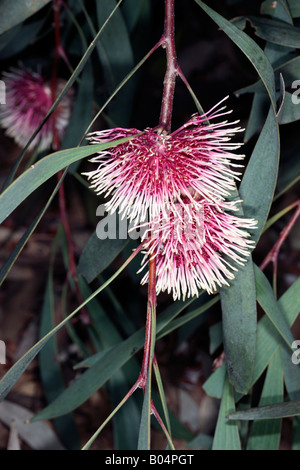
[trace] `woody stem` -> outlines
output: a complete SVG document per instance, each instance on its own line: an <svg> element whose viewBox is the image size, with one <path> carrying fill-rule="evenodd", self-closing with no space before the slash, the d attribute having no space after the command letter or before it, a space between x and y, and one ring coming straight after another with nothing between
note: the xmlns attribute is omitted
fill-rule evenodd
<svg viewBox="0 0 300 470"><path fill-rule="evenodd" d="M170 133L171 128L171 124L175 86L176 77L178 74L178 66L176 54L175 42L174 11L174 0L165 0L165 16L163 40L162 47L166 48L166 53L167 65L164 80L164 84L162 101L159 125L159 131L166 133Z"/></svg>

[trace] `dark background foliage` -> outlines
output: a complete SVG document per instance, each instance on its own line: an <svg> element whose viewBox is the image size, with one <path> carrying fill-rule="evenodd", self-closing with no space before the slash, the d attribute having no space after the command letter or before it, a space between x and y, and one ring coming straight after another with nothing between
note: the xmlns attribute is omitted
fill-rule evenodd
<svg viewBox="0 0 300 470"><path fill-rule="evenodd" d="M68 273L68 246L61 227L59 200L56 196L2 285L0 314L1 337L7 344L7 364L1 367L2 376L42 335L41 318L58 323L79 304L76 291ZM145 323L147 288L139 284L142 275L136 274L141 255L98 297L103 325L82 312L69 328L59 333L50 353L56 350L55 367L49 366L49 355L45 354L33 362L6 399L35 413L41 410L82 373L73 367L80 361L125 339ZM222 352L220 303L216 303L201 314L156 342L156 353L162 375L169 408L174 415L174 440L177 448L183 448L197 435L196 448L210 448L216 427L220 397L213 398L204 392L203 385L213 371L213 362ZM255 69L242 52L192 0L176 0L175 20L178 61L202 107L207 110L228 94L228 108L233 109L232 120L239 119L248 133L244 148L247 164L265 119L252 118L252 134L248 128L254 90L242 91L258 80ZM101 50L94 50L81 77L87 88L83 90L79 82L74 85L76 97L82 90L83 96L63 146L67 148L75 147L92 118L122 79L159 39L163 30L164 10L162 1L148 0L137 2L124 0L121 10L129 33L125 41L119 30L114 31L118 42L109 49L106 44L115 44L110 36L103 36L102 45L108 56L108 64ZM127 258L136 244L131 241L126 247L108 248L109 266L103 266L103 254L87 269L90 258L82 256L99 220L95 210L101 202L87 187L80 173L92 167L86 159L71 168L64 182L69 221L75 248L74 256L84 278L92 281L88 288L85 282L81 292L85 299L89 288L94 290L115 272ZM159 48L136 73L93 125L93 130L116 126L127 126L141 129L158 125L165 68L165 51ZM54 56L53 14L51 2L15 28L12 40L8 36L11 30L0 35L0 67L3 72L21 63L51 79ZM76 448L87 440L127 390L135 370L133 365L129 375L119 375L64 418L52 421L52 426L66 447ZM101 11L98 0L81 2L69 0L61 10L62 43L70 63L74 69L94 36L89 19L97 32L101 22ZM300 141L298 113L281 126L281 158L276 193L286 190L272 205L269 219L300 198L299 184L286 189L299 175L299 157ZM20 237L46 203L56 183L54 176L26 199L4 222L0 230L0 259L5 263ZM93 445L95 449L130 448L137 435L141 397L137 397L132 407L119 414L113 425L109 425ZM244 31L264 49L268 43L249 18L271 18L262 12L260 1L214 0L208 5L227 19L245 18ZM299 278L299 221L281 248L276 285L278 298ZM252 256L258 266L267 255L292 216L289 211L263 234ZM173 128L180 126L196 111L195 103L178 77L174 103ZM4 184L21 150L1 131L0 161L1 165L0 184ZM258 405L263 384L264 374L241 404L241 408ZM292 447L292 420L285 419L279 447L284 449ZM0 447L7 448L9 422L0 419ZM163 294L158 297L158 313L174 305L169 295ZM152 448L165 448L161 431L153 427ZM205 294L185 309L184 314L203 305L211 298ZM61 58L58 76L68 79L71 71ZM22 174L33 154L27 152L17 173ZM286 58L298 58L300 44L288 50ZM49 267L51 275L52 310L47 301ZM26 440L26 432L19 429L23 448L32 448L31 442ZM260 111L265 118L269 103L267 96ZM137 3L144 4L140 14L134 22ZM264 271L272 284L272 264ZM299 337L299 325L294 324L294 338ZM42 367L51 369L53 375L42 374ZM246 438L248 429L240 427L241 437ZM281 99L277 72L278 104ZM299 27L299 18L295 17L294 26ZM289 75L285 86L291 90ZM97 277L89 271L96 266ZM263 310L258 310L259 319L264 315ZM54 250L55 236L59 247ZM133 431L126 436L128 425ZM296 64L293 77L297 76Z"/></svg>

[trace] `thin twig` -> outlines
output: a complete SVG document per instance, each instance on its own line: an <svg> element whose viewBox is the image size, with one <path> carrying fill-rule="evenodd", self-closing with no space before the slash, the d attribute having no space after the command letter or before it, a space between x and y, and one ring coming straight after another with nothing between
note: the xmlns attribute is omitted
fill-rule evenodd
<svg viewBox="0 0 300 470"><path fill-rule="evenodd" d="M281 232L279 238L262 263L261 262L260 268L262 271L266 268L269 263L273 262L273 287L276 295L276 284L277 274L278 258L280 250L282 245L286 239L298 218L300 214L300 201L297 207L297 209L287 225Z"/></svg>

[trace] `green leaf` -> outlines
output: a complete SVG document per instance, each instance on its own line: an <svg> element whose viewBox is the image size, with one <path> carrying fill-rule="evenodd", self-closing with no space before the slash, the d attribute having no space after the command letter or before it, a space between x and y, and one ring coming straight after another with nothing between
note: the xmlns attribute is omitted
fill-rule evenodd
<svg viewBox="0 0 300 470"><path fill-rule="evenodd" d="M188 323L200 315L205 312L219 301L219 296L216 295L210 300L206 302L202 305L188 312L176 319L172 321L165 327L161 330L157 337L160 338L180 327ZM192 302L196 299L193 299L189 302ZM175 306L178 303L176 302Z"/></svg>
<svg viewBox="0 0 300 470"><path fill-rule="evenodd" d="M257 71L263 82L270 97L271 102L275 113L276 103L274 77L273 69L269 61L259 46L246 34L230 22L224 18L201 1L199 0L195 0L198 5L203 9L241 50L248 58Z"/></svg>
<svg viewBox="0 0 300 470"><path fill-rule="evenodd" d="M81 76L80 82L77 91L75 103L74 103L70 120L66 131L63 138L60 150L64 150L77 145L79 136L83 135L92 118L93 104L93 85L94 87L93 71L90 60L86 64Z"/></svg>
<svg viewBox="0 0 300 470"><path fill-rule="evenodd" d="M276 14L276 18L281 19L281 20L292 24L292 19L290 10L286 0L278 0L275 4L269 1L270 0L265 0L262 4L260 10L261 14L268 15L275 17L274 13Z"/></svg>
<svg viewBox="0 0 300 470"><path fill-rule="evenodd" d="M214 354L216 350L220 347L223 341L222 330L222 322L218 322L213 325L209 328L209 336L210 340L209 345L209 352L212 356Z"/></svg>
<svg viewBox="0 0 300 470"><path fill-rule="evenodd" d="M276 300L271 286L265 275L262 272L256 265L254 270L255 276L257 292L257 299L259 303L267 315L269 319L289 347L292 348L292 344L294 340L293 336L289 328L289 326L280 308L280 306Z"/></svg>
<svg viewBox="0 0 300 470"><path fill-rule="evenodd" d="M131 450L136 448L138 437L138 433L140 418L140 414L139 409L134 398L130 398L124 404L114 416L113 421L114 443L116 450ZM129 386L124 371L119 370L114 375L109 382L108 386L109 396L113 407L115 407L126 394L128 392ZM124 430L128 430L129 428L131 432L124 432Z"/></svg>
<svg viewBox="0 0 300 470"><path fill-rule="evenodd" d="M288 2L289 7L293 18L297 18L300 17L300 5L298 0L287 0Z"/></svg>
<svg viewBox="0 0 300 470"><path fill-rule="evenodd" d="M19 25L8 31L5 35L11 34L11 38L4 48L1 47L2 41L0 47L0 60L4 60L13 56L19 53L32 43L38 34L43 25L45 21L45 17L41 19L33 22L29 24ZM1 38L3 41L3 36Z"/></svg>
<svg viewBox="0 0 300 470"><path fill-rule="evenodd" d="M43 385L45 395L48 402L50 402L58 396L65 388L61 369L57 359L57 346L55 338L53 336L43 348L39 355L39 362L40 374ZM54 300L52 270L50 270L47 283L42 310L41 324L40 329L40 337L42 337L52 329L54 324ZM67 447L75 450L79 448L79 442L74 419L71 413L54 421L54 424L61 438Z"/></svg>
<svg viewBox="0 0 300 470"><path fill-rule="evenodd" d="M125 138L114 142L89 146L73 148L56 152L45 157L32 166L18 177L0 196L0 224L8 217L14 209L36 189L59 171L69 165L79 160L87 157L95 153L110 147L117 145L122 142L126 142L129 138Z"/></svg>
<svg viewBox="0 0 300 470"><path fill-rule="evenodd" d="M229 287L220 289L220 293L222 312L223 342L226 359L226 363L230 381L238 392L245 394L248 390L250 385L253 371L255 356L257 313L256 312L256 294L252 259L250 259L244 266L239 268L236 277Z"/></svg>
<svg viewBox="0 0 300 470"><path fill-rule="evenodd" d="M220 368L219 366L209 377L205 382L203 386L204 391L209 395L215 398L221 399L223 391L226 374L226 366L225 361Z"/></svg>
<svg viewBox="0 0 300 470"><path fill-rule="evenodd" d="M90 397L92 393L101 388L106 381L118 370L138 351L144 346L145 329L141 328L127 339L117 345L113 348L109 348L105 353L101 352L96 354L84 362L84 366L91 367L86 371L75 381L53 402L35 416L34 420L53 418L72 410L77 407ZM182 311L184 307L188 305L188 302L176 302L169 307L158 317L157 324L157 334Z"/></svg>
<svg viewBox="0 0 300 470"><path fill-rule="evenodd" d="M152 412L151 408L152 404L152 399L151 395L152 389L152 369L156 336L156 305L152 304L151 299L148 299L147 315L151 317L147 317L147 323L150 322L150 328L151 326L150 335L149 353L146 387L144 393L144 398L139 432L138 445L138 450L150 450L151 436L151 416Z"/></svg>
<svg viewBox="0 0 300 470"><path fill-rule="evenodd" d="M287 86L291 86L294 81L298 79L300 72L300 56L293 56L281 63L280 61L279 65L274 66L275 82L276 90L280 90L281 81L280 77L283 76L284 81ZM267 106L266 105L266 97L265 88L261 80L259 80L254 83L238 90L234 93L238 96L242 94L249 93L255 93L257 97L262 100L263 108L259 110L261 117L261 123L263 122L265 114L264 110ZM268 49L266 46L266 50Z"/></svg>
<svg viewBox="0 0 300 470"><path fill-rule="evenodd" d="M185 444L185 447L188 449L192 448L190 449L203 450L201 449L211 450L213 441L212 437L208 435L200 433L193 439Z"/></svg>
<svg viewBox="0 0 300 470"><path fill-rule="evenodd" d="M117 238L113 239L109 238L103 239L99 239L96 232L94 232L86 244L79 259L78 272L84 276L88 283L92 282L102 271L106 269L124 248L128 242L128 239Z"/></svg>
<svg viewBox="0 0 300 470"><path fill-rule="evenodd" d="M269 420L263 421L254 422L252 427L250 433L247 445L247 450L278 450L280 440L281 420ZM259 407L272 404L283 400L283 378L280 351L277 351L269 365L260 400Z"/></svg>
<svg viewBox="0 0 300 470"><path fill-rule="evenodd" d="M278 118L279 124L285 124L296 121L300 119L300 107L295 104L292 100L293 100L293 94L290 93L286 91L284 100L283 105L280 110L278 114Z"/></svg>
<svg viewBox="0 0 300 470"><path fill-rule="evenodd" d="M57 192L59 187L59 182L55 188L44 207L37 216L19 240L9 255L6 261L2 266L0 270L0 286L1 286L15 262L25 246L27 242L36 228L45 213L52 201Z"/></svg>
<svg viewBox="0 0 300 470"><path fill-rule="evenodd" d="M282 158L279 174L278 183L278 187L280 190L280 195L281 195L291 187L299 181L300 175L300 159L296 158L300 151L300 147L299 143L287 149L287 151L283 153ZM276 198L280 196L278 195L276 195Z"/></svg>
<svg viewBox="0 0 300 470"><path fill-rule="evenodd" d="M293 420L293 439L292 450L300 450L300 419L297 417L296 416Z"/></svg>
<svg viewBox="0 0 300 470"><path fill-rule="evenodd" d="M282 403L278 403L261 407L258 407L238 412L231 413L227 416L229 420L253 420L276 419L300 415L300 400Z"/></svg>
<svg viewBox="0 0 300 470"><path fill-rule="evenodd" d="M171 434L171 428L169 415L168 410L167 403L162 381L161 376L158 365L156 359L153 363L153 367L155 375L158 390L160 399L161 406L165 418L166 426L167 429L169 434Z"/></svg>
<svg viewBox="0 0 300 470"><path fill-rule="evenodd" d="M239 190L240 195L243 201L243 208L245 216L249 218L253 218L258 221L257 229L252 231L251 235L253 240L257 242L262 232L267 219L276 186L279 158L279 140L277 120L271 107L268 116L252 154L244 174Z"/></svg>
<svg viewBox="0 0 300 470"><path fill-rule="evenodd" d="M256 352L256 358L253 376L253 383L254 385L261 375L280 346L282 344L292 352L290 349L291 343L287 346L286 342L281 337L273 324L269 319L268 316L264 316L258 323L257 345ZM288 326L291 326L297 317L300 310L300 279L297 280L282 296L278 301L279 307L287 322Z"/></svg>
<svg viewBox="0 0 300 470"><path fill-rule="evenodd" d="M300 367L292 362L292 355L290 349L284 345L281 345L281 357L285 386L290 399L293 400L300 400Z"/></svg>
<svg viewBox="0 0 300 470"><path fill-rule="evenodd" d="M234 25L199 0L194 0L219 26L242 51L248 58L257 71L264 84L271 101L271 108L262 133L258 141L246 170L240 189L240 193L243 200L243 209L246 217L255 217L258 221L258 228L254 236L257 241L266 221L275 188L278 168L279 152L279 140L278 123L276 117L276 102L274 73L271 64L258 45L247 35ZM248 302L244 302L243 307L247 307L247 313L246 321L238 320L243 323L243 327L251 325L250 332L250 337L246 344L250 355L247 359L245 354L240 355L243 360L239 360L239 351L243 351L242 341L238 341L238 348L234 346L234 338L231 327L230 309L236 312L236 319L243 318L244 313L241 309L240 314L235 309L235 300L233 295L229 293L235 283L235 288L239 295L239 299L243 302L242 296L247 294L247 289L251 284L251 275L253 280L252 266L248 262L244 271L239 271L235 280L229 290L221 289L221 300L224 295L222 306L223 314L225 319L224 332L226 328L226 347L229 351L225 350L226 358L229 362L228 372L230 375L230 379L238 391L244 393L248 390L254 361L255 339L255 309L254 305L255 299L253 283L248 296ZM264 166L264 178L267 177L267 181L257 180L257 176L262 174L262 170L260 164L263 158L268 162L268 167ZM259 208L254 207L252 197L254 186L256 191L255 195L257 203L257 195L264 195L259 202ZM271 137L272 141L269 146L265 148L263 139ZM267 153L259 154L263 146ZM242 337L246 337L247 330L243 330ZM259 165L259 172L254 174L254 170ZM232 356L228 358L228 353Z"/></svg>
<svg viewBox="0 0 300 470"><path fill-rule="evenodd" d="M234 19L234 24L243 29L244 29L248 20L255 30L255 34L259 37L272 43L287 47L294 48L300 48L300 32L299 28L293 26L285 22L276 19L264 18L250 16Z"/></svg>
<svg viewBox="0 0 300 470"><path fill-rule="evenodd" d="M144 399L143 403L141 419L140 423L139 432L138 445L137 450L141 451L142 450L150 450L150 432L151 402L151 382L148 375L148 378L144 395Z"/></svg>
<svg viewBox="0 0 300 470"><path fill-rule="evenodd" d="M255 362L251 387L255 384L270 362L272 358L283 342L285 347L288 347L281 337L278 332L269 319L267 315L264 315L258 323ZM297 317L300 310L300 279L298 279L282 296L278 301L279 306L289 326L293 324ZM206 393L216 398L221 398L223 389L225 369L225 364L223 364L221 368L216 369L205 382L203 387Z"/></svg>
<svg viewBox="0 0 300 470"><path fill-rule="evenodd" d="M45 6L51 1L49 0L37 0L33 1L15 0L12 2L9 0L1 0L0 28L0 34L6 31L20 23L24 21Z"/></svg>
<svg viewBox="0 0 300 470"><path fill-rule="evenodd" d="M268 107L269 101L268 97L266 93L255 93L253 100L250 114L247 126L244 137L244 142L248 142L262 126L265 120L265 108ZM246 88L235 93L238 97L240 93L247 92ZM258 83L264 91L262 82L260 80ZM256 89L248 90L248 91L252 91L256 91ZM253 89L255 86L253 84Z"/></svg>
<svg viewBox="0 0 300 470"><path fill-rule="evenodd" d="M109 91L112 92L115 88L134 66L134 58L127 28L123 18L120 7L111 18L104 31L97 45L97 50L104 70L104 74L107 85ZM117 96L114 101L110 104L108 109L111 119L119 125L126 126L129 124L131 110L134 91L134 83L132 80ZM102 0L101 3L96 1L98 24L100 28L115 6L117 0Z"/></svg>
<svg viewBox="0 0 300 470"><path fill-rule="evenodd" d="M241 450L241 445L239 433L237 425L232 423L228 422L227 417L228 413L232 413L235 409L235 405L233 393L233 388L229 382L228 378L226 378L224 386L223 394L219 412L218 419L213 442L212 450Z"/></svg>
<svg viewBox="0 0 300 470"><path fill-rule="evenodd" d="M103 290L118 276L131 260L130 257L114 274L111 278L102 285L87 299L80 305L67 317L54 328L46 335L42 338L19 359L8 371L2 378L0 382L0 400L3 400L10 391L21 376L28 366L52 336L72 318L90 301Z"/></svg>
<svg viewBox="0 0 300 470"><path fill-rule="evenodd" d="M147 11L150 6L150 0L126 0L122 7L124 18L126 22L129 32L132 32L137 24L138 24L139 18L143 15L143 11Z"/></svg>

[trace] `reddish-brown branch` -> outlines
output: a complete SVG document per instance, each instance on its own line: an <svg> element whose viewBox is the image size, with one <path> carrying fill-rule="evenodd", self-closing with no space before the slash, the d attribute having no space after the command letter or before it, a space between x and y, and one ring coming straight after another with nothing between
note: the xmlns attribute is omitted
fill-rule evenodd
<svg viewBox="0 0 300 470"><path fill-rule="evenodd" d="M174 11L174 0L165 0L165 18L163 40L162 46L166 49L167 66L165 75L160 119L158 130L161 132L169 133L171 129L171 124L175 86L176 77L178 74L178 68L175 44Z"/></svg>
<svg viewBox="0 0 300 470"><path fill-rule="evenodd" d="M291 230L298 218L300 214L300 201L299 199L297 209L287 225L281 232L278 240L273 247L262 263L261 264L259 269L264 270L269 263L273 262L276 267L277 265L277 261L279 253L280 250L282 245L289 234Z"/></svg>
<svg viewBox="0 0 300 470"><path fill-rule="evenodd" d="M299 199L297 209L289 222L285 228L281 232L278 240L273 247L260 266L260 270L264 270L269 263L273 262L273 288L275 296L277 296L277 276L278 258L281 247L291 230L298 218L300 214L300 201Z"/></svg>
<svg viewBox="0 0 300 470"><path fill-rule="evenodd" d="M152 367L151 360L151 344L153 339L152 336L152 329L153 323L156 319L156 258L151 257L149 261L149 273L148 294L147 313L146 326L145 339L144 352L142 366L138 381L138 386L144 390L146 386L149 368Z"/></svg>

